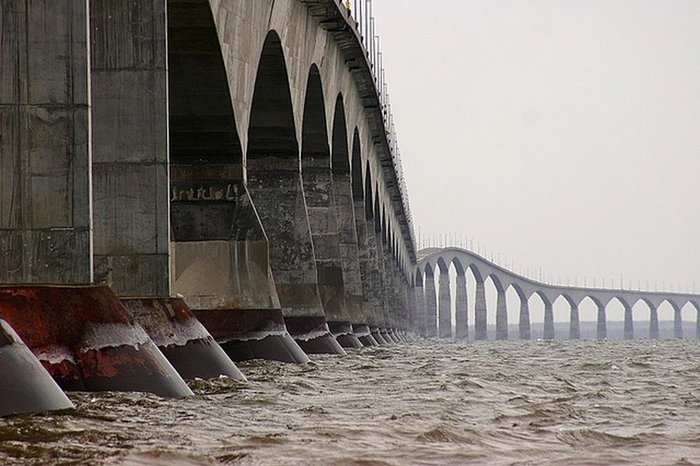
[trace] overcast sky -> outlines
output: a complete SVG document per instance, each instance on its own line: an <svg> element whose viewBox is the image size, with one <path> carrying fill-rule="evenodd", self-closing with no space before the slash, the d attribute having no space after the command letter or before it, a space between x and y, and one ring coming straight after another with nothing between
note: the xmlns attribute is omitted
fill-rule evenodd
<svg viewBox="0 0 700 466"><path fill-rule="evenodd" d="M541 267L556 278L591 282L591 276L627 283L663 283L700 288L700 1L622 1L374 0L377 33L381 36L384 61L416 229L425 237L428 233L451 232L473 238L483 252L532 270Z"/></svg>

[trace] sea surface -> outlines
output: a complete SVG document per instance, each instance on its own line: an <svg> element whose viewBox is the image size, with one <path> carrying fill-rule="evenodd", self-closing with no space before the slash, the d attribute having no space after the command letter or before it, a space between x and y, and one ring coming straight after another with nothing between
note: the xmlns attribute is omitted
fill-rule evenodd
<svg viewBox="0 0 700 466"><path fill-rule="evenodd" d="M347 357L316 357L306 366L260 361L239 364L249 380L241 383L224 378L190 383L197 396L176 400L135 393L72 393L76 408L62 413L0 419L0 465L28 464L55 465L111 464L126 465L309 464L313 465L554 464L625 464L676 465L700 464L700 343L689 340L636 341L422 342L352 351Z"/></svg>

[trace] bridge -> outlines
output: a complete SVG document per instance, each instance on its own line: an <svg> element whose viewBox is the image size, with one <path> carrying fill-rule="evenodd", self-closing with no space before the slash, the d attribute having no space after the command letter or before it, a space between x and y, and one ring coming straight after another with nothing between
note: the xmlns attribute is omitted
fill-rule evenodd
<svg viewBox="0 0 700 466"><path fill-rule="evenodd" d="M414 276L417 305L416 325L420 334L427 337L464 338L468 337L468 307L466 271L472 271L475 284L473 338L477 340L487 339L487 306L485 290L485 282L490 279L496 291L496 340L508 339L508 316L506 298L506 291L512 287L520 301L518 329L518 339L531 339L531 326L529 300L533 295L538 295L544 305L543 339L555 339L553 303L558 299L563 299L569 306L569 339L581 338L579 311L579 304L589 298L597 308L597 339L607 338L606 306L616 299L624 309L624 338L630 339L635 337L633 306L641 300L649 307L649 338L659 338L658 307L667 302L674 309L674 338L683 338L681 309L689 303L696 311L696 337L700 337L700 295L677 292L657 292L626 289L611 289L556 285L544 283L519 275L471 251L457 247L441 248L430 248L419 251L418 264ZM453 266L456 274L456 286L454 292L450 288L449 267ZM452 292L455 300L455 317L453 326L452 311ZM436 274L439 278L436 284Z"/></svg>
<svg viewBox="0 0 700 466"><path fill-rule="evenodd" d="M136 390L176 397L192 394L183 379L223 375L244 380L234 362L258 357L300 364L316 353L345 354L346 349L407 341L417 329L423 336L452 336L448 315L449 289L440 286L439 326L434 272L447 273L449 263L477 275L476 336L485 337L484 280L491 278L499 291L499 337L505 337L504 289L512 285L523 299L537 293L547 304L546 333L552 335L551 303L560 294L575 307L586 295L602 306L614 297L629 304L640 298L653 307L664 298L676 306L688 300L697 308L698 297L552 287L520 277L466 251L432 251L419 260L382 61L369 2L321 0L4 0L0 9L0 372L6 375L0 385L0 415L64 408L71 405L63 390ZM456 337L466 336L466 284L459 286ZM526 337L530 322L523 316L521 336ZM603 312L600 337L606 335Z"/></svg>
<svg viewBox="0 0 700 466"><path fill-rule="evenodd" d="M344 348L400 342L412 328L409 309L413 306L412 275L416 260L410 212L378 42L366 3L351 11L345 2L329 0L7 0L0 10L0 245L0 365L16 384L0 386L0 414L22 411L36 401L22 398L24 393L38 390L35 376L17 369L18 360L35 357L34 374L43 366L63 390L147 390L167 397L191 394L181 377L243 376L232 362L256 357L303 363L314 353L346 354ZM66 406L65 396L48 396L37 407Z"/></svg>

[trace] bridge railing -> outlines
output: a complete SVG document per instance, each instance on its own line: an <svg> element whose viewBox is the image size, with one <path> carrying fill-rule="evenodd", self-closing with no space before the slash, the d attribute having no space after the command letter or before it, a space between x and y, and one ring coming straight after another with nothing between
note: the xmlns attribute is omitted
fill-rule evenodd
<svg viewBox="0 0 700 466"><path fill-rule="evenodd" d="M387 139L398 184L398 188L409 229L409 233L415 243L415 237L407 186L403 169L394 116L391 108L391 104L386 77L386 71L383 65L383 53L381 49L381 39L375 31L375 21L373 13L373 0L342 0L342 4L348 11L355 24L365 48L371 67L376 89L378 93L384 125L384 131Z"/></svg>

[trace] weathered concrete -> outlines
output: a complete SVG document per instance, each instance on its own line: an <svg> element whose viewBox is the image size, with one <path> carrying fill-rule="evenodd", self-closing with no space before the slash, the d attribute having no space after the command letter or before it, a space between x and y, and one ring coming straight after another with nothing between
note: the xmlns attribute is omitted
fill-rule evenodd
<svg viewBox="0 0 700 466"><path fill-rule="evenodd" d="M416 273L414 290L416 306L416 319L414 323L416 332L421 336L426 336L426 299L423 284L423 278L422 273Z"/></svg>
<svg viewBox="0 0 700 466"><path fill-rule="evenodd" d="M597 339L603 339L607 338L606 308L600 303L596 302L597 310L597 324L596 335Z"/></svg>
<svg viewBox="0 0 700 466"><path fill-rule="evenodd" d="M94 245L95 282L109 285L118 294L153 296L170 296L169 259L169 214L167 61L166 38L166 0L90 0L90 68L92 111L92 154Z"/></svg>
<svg viewBox="0 0 700 466"><path fill-rule="evenodd" d="M634 326L633 321L632 308L627 303L623 303L624 309L624 339L634 339Z"/></svg>
<svg viewBox="0 0 700 466"><path fill-rule="evenodd" d="M553 305L549 300L545 299L544 304L544 321L543 338L546 340L553 340L555 337L554 328Z"/></svg>
<svg viewBox="0 0 700 466"><path fill-rule="evenodd" d="M92 282L91 191L90 161L91 157L89 116L88 11L86 0L40 0L29 2L22 0L6 0L0 9L0 283L88 283Z"/></svg>
<svg viewBox="0 0 700 466"><path fill-rule="evenodd" d="M650 316L649 339L659 339L659 325L657 308L653 305L650 309Z"/></svg>

